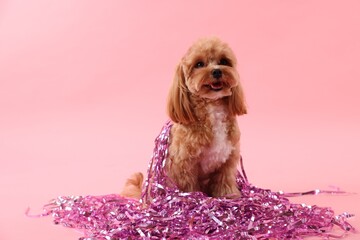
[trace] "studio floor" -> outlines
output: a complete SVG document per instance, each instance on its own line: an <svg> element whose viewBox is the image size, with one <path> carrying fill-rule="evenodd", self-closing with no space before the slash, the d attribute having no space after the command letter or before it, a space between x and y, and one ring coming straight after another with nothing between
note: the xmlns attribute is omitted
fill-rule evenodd
<svg viewBox="0 0 360 240"><path fill-rule="evenodd" d="M124 121L114 108L107 111L93 109L86 112L52 116L43 115L35 121L19 122L13 121L0 129L1 148L0 159L7 159L2 165L0 179L2 210L0 239L23 239L29 236L33 239L76 239L82 235L74 230L52 224L52 217L40 218L30 218L25 216L26 209L30 206L30 215L42 213L41 207L56 196L83 195L99 195L119 193L126 178L135 171L145 172L154 146L153 141L165 121L150 120L145 124L138 118L130 118L128 122ZM337 195L322 195L290 198L293 202L334 208L336 215L346 212L356 215L348 221L359 230L360 200L360 191L358 169L354 163L359 157L356 145L360 129L356 122L340 123L325 123L321 121L301 122L297 119L279 119L275 122L253 121L250 116L245 116L239 120L242 131L242 151L246 172L251 183L262 188L268 188L274 191L297 192L317 189L332 190L339 188L348 193ZM346 239L358 239L359 235L352 233Z"/></svg>

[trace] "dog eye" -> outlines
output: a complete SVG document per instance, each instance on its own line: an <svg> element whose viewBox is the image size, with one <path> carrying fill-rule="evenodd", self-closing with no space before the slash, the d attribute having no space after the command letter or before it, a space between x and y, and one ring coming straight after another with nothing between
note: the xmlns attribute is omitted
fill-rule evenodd
<svg viewBox="0 0 360 240"><path fill-rule="evenodd" d="M200 61L199 61L195 64L195 68L201 68L205 66L204 62Z"/></svg>
<svg viewBox="0 0 360 240"><path fill-rule="evenodd" d="M222 65L231 66L230 62L228 62L230 61L225 58L222 58L219 63L219 65Z"/></svg>

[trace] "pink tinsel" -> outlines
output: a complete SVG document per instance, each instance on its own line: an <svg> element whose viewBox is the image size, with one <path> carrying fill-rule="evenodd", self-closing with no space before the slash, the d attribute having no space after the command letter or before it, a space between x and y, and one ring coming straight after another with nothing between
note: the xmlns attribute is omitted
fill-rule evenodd
<svg viewBox="0 0 360 240"><path fill-rule="evenodd" d="M76 196L60 197L44 207L45 212L42 216L52 215L55 223L85 231L82 240L105 239L109 240L141 238L146 239L281 239L301 239L306 236L341 237L333 234L333 227L337 226L345 233L354 228L345 220L352 215L345 213L336 217L330 208L291 203L285 196L292 196L252 186L247 180L243 167L242 172L238 172L237 182L242 194L241 198L231 199L210 197L200 192L187 193L179 191L167 176L164 168L168 148L169 132L171 126L170 122L165 125L157 139L152 159L149 166L147 178L143 188L142 197L140 201L124 198L118 195L92 196ZM316 194L320 192L316 190L303 194Z"/></svg>

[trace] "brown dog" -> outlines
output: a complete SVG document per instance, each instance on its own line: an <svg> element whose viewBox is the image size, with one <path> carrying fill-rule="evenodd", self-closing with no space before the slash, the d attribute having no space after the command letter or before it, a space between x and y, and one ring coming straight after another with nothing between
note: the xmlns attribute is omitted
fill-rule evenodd
<svg viewBox="0 0 360 240"><path fill-rule="evenodd" d="M241 195L236 183L237 166L240 158L239 140L240 136L236 116L247 113L243 93L239 79L239 75L236 69L236 59L234 54L227 44L216 38L206 38L198 41L189 49L178 65L169 95L167 108L169 116L174 123L171 129L169 152L166 161L167 174L178 186L180 190L188 192L195 191L201 191L213 197ZM128 180L122 193L123 196L139 198L141 193L142 174L138 173Z"/></svg>

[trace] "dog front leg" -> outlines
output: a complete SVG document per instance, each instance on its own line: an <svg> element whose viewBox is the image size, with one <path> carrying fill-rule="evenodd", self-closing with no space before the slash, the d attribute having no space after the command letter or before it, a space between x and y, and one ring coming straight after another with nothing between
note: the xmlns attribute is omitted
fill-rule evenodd
<svg viewBox="0 0 360 240"><path fill-rule="evenodd" d="M230 197L228 198L238 197L241 195L240 191L236 182L237 164L237 154L233 153L229 159L212 175L208 185L208 192L211 196L216 197Z"/></svg>
<svg viewBox="0 0 360 240"><path fill-rule="evenodd" d="M181 191L188 192L200 191L200 186L198 180L198 174L196 171L197 168L194 167L189 160L190 159L184 159L176 163L170 159L169 158L168 169L168 175Z"/></svg>

